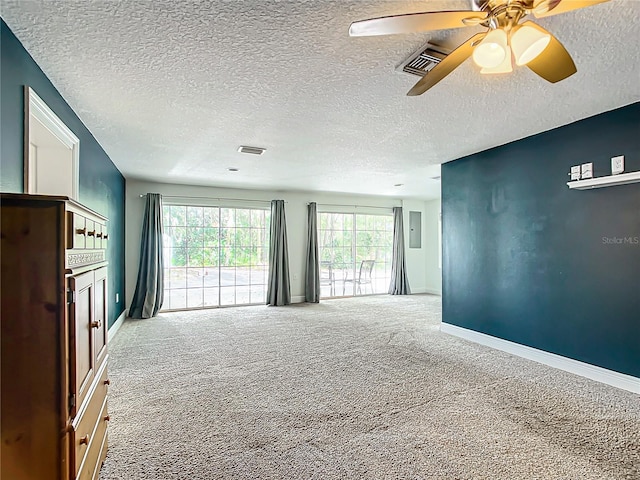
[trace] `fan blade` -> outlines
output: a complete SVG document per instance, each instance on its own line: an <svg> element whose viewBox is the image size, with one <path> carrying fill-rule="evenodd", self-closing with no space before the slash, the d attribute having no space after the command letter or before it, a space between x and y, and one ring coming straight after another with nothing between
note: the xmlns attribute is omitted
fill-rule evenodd
<svg viewBox="0 0 640 480"><path fill-rule="evenodd" d="M431 70L419 81L415 85L407 94L409 96L416 96L421 95L436 84L455 69L471 55L476 45L485 37L487 32L484 32L474 35L448 55L437 65Z"/></svg>
<svg viewBox="0 0 640 480"><path fill-rule="evenodd" d="M551 34L543 28L533 22L527 21L522 25L527 25L537 29L542 32L551 36L550 43L540 55L526 64L532 71L551 83L555 83L565 79L577 72L577 69L570 55L562 44Z"/></svg>
<svg viewBox="0 0 640 480"><path fill-rule="evenodd" d="M486 12L468 11L445 11L441 12L436 12L418 13L383 17L353 22L350 27L349 32L349 36L367 36L386 35L446 29L465 27L463 20L472 21L467 19L476 19L485 20L488 14Z"/></svg>
<svg viewBox="0 0 640 480"><path fill-rule="evenodd" d="M534 16L537 18L541 18L564 13L570 11L608 2L610 0L542 0L533 10Z"/></svg>

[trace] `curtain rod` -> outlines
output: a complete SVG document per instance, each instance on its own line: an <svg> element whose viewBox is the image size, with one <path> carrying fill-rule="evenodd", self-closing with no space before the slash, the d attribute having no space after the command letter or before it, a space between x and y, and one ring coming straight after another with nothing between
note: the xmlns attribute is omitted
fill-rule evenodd
<svg viewBox="0 0 640 480"><path fill-rule="evenodd" d="M271 200L247 199L240 198L222 197L205 197L199 196L177 195L162 195L163 198L178 198L193 199L216 200L224 200L239 201L254 202L271 203ZM142 198L146 197L146 194L140 194L139 197ZM286 200L285 203L289 203Z"/></svg>
<svg viewBox="0 0 640 480"><path fill-rule="evenodd" d="M379 206L360 205L348 204L341 204L321 203L317 203L318 206L331 206L344 207L365 208L369 208L384 209L388 210L394 208L394 206L385 207Z"/></svg>

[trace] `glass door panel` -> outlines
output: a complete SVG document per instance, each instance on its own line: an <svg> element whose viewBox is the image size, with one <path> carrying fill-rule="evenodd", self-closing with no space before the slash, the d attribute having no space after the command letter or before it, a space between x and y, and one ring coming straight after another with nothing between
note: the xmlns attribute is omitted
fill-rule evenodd
<svg viewBox="0 0 640 480"><path fill-rule="evenodd" d="M163 212L165 231L164 239L165 269L165 300L162 310L193 309L231 305L264 303L266 296L266 284L268 269L267 256L268 242L269 212L263 209L187 206L165 206Z"/></svg>
<svg viewBox="0 0 640 480"><path fill-rule="evenodd" d="M391 271L391 257L393 237L393 219L391 215L319 213L320 280L321 297L327 298L332 297L386 293L389 287Z"/></svg>

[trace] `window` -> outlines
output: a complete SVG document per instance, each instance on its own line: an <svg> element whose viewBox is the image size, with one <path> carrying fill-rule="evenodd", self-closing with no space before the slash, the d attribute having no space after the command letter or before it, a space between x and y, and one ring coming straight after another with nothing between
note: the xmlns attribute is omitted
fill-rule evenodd
<svg viewBox="0 0 640 480"><path fill-rule="evenodd" d="M265 302L268 270L268 234L270 211L263 209L171 205L163 209L164 237L165 286L163 310L193 309L232 305L257 304Z"/></svg>
<svg viewBox="0 0 640 480"><path fill-rule="evenodd" d="M384 293L388 291L391 275L391 262L393 238L393 215L326 213L319 213L319 236L321 297L330 297Z"/></svg>

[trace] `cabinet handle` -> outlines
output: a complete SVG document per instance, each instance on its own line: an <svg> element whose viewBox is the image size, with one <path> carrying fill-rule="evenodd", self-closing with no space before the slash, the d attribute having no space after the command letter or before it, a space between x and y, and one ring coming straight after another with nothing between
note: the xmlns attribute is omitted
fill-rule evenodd
<svg viewBox="0 0 640 480"><path fill-rule="evenodd" d="M103 383L105 384L103 385L109 385L111 384L110 379L106 379Z"/></svg>
<svg viewBox="0 0 640 480"><path fill-rule="evenodd" d="M96 232L95 230L93 231L91 231L87 232L87 236L95 236Z"/></svg>
<svg viewBox="0 0 640 480"><path fill-rule="evenodd" d="M103 234L102 233L98 233L96 236L96 238L103 238Z"/></svg>
<svg viewBox="0 0 640 480"><path fill-rule="evenodd" d="M102 322L100 321L94 321L90 324L92 328L100 328L102 326Z"/></svg>
<svg viewBox="0 0 640 480"><path fill-rule="evenodd" d="M103 237L103 239L106 239L104 240L108 239L108 234L104 234Z"/></svg>
<svg viewBox="0 0 640 480"><path fill-rule="evenodd" d="M86 227L81 229L80 228L76 229L76 234L82 235L86 235L87 232Z"/></svg>
<svg viewBox="0 0 640 480"><path fill-rule="evenodd" d="M89 434L84 435L86 436L81 437L79 442L81 445L84 444L88 444L89 442Z"/></svg>
<svg viewBox="0 0 640 480"><path fill-rule="evenodd" d="M105 415L107 416L103 417L103 420L108 422L109 420L110 422L110 415Z"/></svg>

